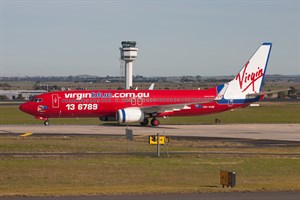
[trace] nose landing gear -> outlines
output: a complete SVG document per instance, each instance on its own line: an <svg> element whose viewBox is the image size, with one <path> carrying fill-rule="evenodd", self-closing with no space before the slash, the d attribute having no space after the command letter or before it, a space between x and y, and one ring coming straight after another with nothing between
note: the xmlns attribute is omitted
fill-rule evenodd
<svg viewBox="0 0 300 200"><path fill-rule="evenodd" d="M44 125L47 126L51 125L50 124L49 120L45 120L47 121L44 121Z"/></svg>
<svg viewBox="0 0 300 200"><path fill-rule="evenodd" d="M49 120L47 119L49 118L38 116L35 117L35 118L40 120L44 120L44 124L45 126L49 126L50 124Z"/></svg>

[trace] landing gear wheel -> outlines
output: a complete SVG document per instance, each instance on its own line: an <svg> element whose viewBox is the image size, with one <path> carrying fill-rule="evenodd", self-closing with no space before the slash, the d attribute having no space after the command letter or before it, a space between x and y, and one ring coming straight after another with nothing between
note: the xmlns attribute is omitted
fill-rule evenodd
<svg viewBox="0 0 300 200"><path fill-rule="evenodd" d="M47 119L45 122L44 120L44 125L47 126L51 125L50 124L50 123Z"/></svg>
<svg viewBox="0 0 300 200"><path fill-rule="evenodd" d="M154 118L151 120L151 125L154 126L159 126L160 122L158 119Z"/></svg>
<svg viewBox="0 0 300 200"><path fill-rule="evenodd" d="M139 123L143 126L147 126L149 122L148 118L145 118L143 122Z"/></svg>

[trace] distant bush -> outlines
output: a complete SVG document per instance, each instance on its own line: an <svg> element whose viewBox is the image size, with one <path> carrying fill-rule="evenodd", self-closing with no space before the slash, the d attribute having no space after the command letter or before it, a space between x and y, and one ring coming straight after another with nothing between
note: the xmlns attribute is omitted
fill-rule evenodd
<svg viewBox="0 0 300 200"><path fill-rule="evenodd" d="M8 97L4 95L0 95L0 101L5 101L10 99Z"/></svg>
<svg viewBox="0 0 300 200"><path fill-rule="evenodd" d="M10 84L6 83L0 83L0 87L6 89L8 89L12 87Z"/></svg>

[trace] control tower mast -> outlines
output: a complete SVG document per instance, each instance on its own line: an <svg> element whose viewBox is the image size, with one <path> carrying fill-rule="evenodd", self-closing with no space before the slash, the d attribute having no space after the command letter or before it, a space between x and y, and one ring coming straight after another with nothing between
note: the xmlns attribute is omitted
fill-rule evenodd
<svg viewBox="0 0 300 200"><path fill-rule="evenodd" d="M132 78L133 74L132 71L133 61L135 61L136 60L138 48L136 48L136 42L134 41L122 41L121 43L122 47L120 47L121 60L124 60L125 62L125 89L131 89L132 85Z"/></svg>

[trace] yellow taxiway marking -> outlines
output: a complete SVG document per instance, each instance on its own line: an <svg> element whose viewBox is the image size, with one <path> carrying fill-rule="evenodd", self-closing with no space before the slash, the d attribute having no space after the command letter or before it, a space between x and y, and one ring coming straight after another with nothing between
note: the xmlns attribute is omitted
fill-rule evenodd
<svg viewBox="0 0 300 200"><path fill-rule="evenodd" d="M28 132L26 133L25 133L19 136L24 137L25 137L29 136L33 134L32 132Z"/></svg>

